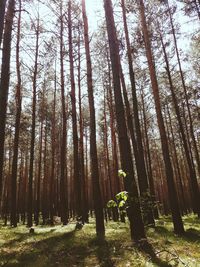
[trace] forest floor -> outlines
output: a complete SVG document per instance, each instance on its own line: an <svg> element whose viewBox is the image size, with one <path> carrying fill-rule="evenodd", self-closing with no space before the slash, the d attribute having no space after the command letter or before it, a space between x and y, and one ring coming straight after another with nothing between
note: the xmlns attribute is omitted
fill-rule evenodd
<svg viewBox="0 0 200 267"><path fill-rule="evenodd" d="M156 222L156 227L147 229L147 233L149 244L149 248L145 251L133 245L130 239L129 224L110 222L106 223L106 236L105 240L98 240L95 236L95 227L94 220L87 224L80 230L75 230L75 224L73 222L66 226L53 226L55 227L40 226L34 227L35 231L33 235L29 233L29 229L25 226L21 225L16 228L12 228L8 226L0 226L0 267L4 266L9 267L13 266L24 267L73 267L77 266L84 267L109 267L114 266L118 267L159 266L195 266L200 267L200 221L193 216L184 216L184 221L186 232L182 237L178 236L173 233L171 219L167 217L161 219Z"/></svg>

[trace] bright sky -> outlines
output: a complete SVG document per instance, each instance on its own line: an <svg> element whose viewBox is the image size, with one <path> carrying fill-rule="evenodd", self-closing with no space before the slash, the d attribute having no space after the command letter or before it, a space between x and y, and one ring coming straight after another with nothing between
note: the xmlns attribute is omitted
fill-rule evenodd
<svg viewBox="0 0 200 267"><path fill-rule="evenodd" d="M101 10L102 12L103 6L103 0L85 0L86 4L86 8L89 22L89 27L90 29L89 30L91 31L91 25L94 30L97 26L99 18L98 17L98 11Z"/></svg>

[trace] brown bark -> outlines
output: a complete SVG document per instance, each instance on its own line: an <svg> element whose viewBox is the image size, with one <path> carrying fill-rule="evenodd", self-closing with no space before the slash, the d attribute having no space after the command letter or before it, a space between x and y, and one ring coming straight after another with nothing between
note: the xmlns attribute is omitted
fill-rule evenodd
<svg viewBox="0 0 200 267"><path fill-rule="evenodd" d="M79 115L79 136L80 134L79 141L79 152L80 170L80 174L82 186L82 203L83 221L85 222L89 222L89 213L88 215L89 210L88 203L88 181L85 172L85 168L84 161L85 163L84 148L84 129L82 111L82 103L81 84L81 53L80 48L81 50L81 41L80 39L81 35L80 30L79 28L78 39L78 95Z"/></svg>
<svg viewBox="0 0 200 267"><path fill-rule="evenodd" d="M172 166L169 152L169 148L163 117L161 110L160 96L158 84L156 74L155 65L154 65L152 52L146 20L144 3L143 0L139 0L142 29L145 41L146 55L148 63L151 81L154 99L157 118L161 141L163 157L165 165L165 169L168 188L169 198L172 215L173 222L174 226L174 231L178 234L183 234L184 230L182 219L180 213L177 195L174 179L174 175Z"/></svg>
<svg viewBox="0 0 200 267"><path fill-rule="evenodd" d="M88 19L86 13L85 0L82 0L82 11L84 27L84 35L85 47L87 66L87 76L88 96L89 100L90 120L90 148L91 166L91 170L93 189L94 208L95 212L96 220L96 232L97 236L102 236L102 238L105 234L104 219L102 202L100 186L99 180L98 159L97 155L96 136L96 121L95 114L94 97L93 92L92 69L90 52L90 48L88 30Z"/></svg>
<svg viewBox="0 0 200 267"><path fill-rule="evenodd" d="M1 68L0 89L0 137L1 135L0 142L0 204L1 202L2 186L4 158L4 151L5 133L6 115L9 86L10 76L10 65L11 45L12 29L14 16L15 12L15 0L9 0L5 20L5 25L3 41L2 62Z"/></svg>
<svg viewBox="0 0 200 267"><path fill-rule="evenodd" d="M137 242L142 238L145 238L144 224L143 224L141 212L139 203L138 192L134 176L133 164L131 152L130 144L128 136L123 103L121 91L120 78L119 50L114 19L113 13L112 2L109 0L104 0L104 5L106 20L107 30L109 42L110 54L113 78L115 105L117 125L119 142L120 153L121 161L121 165L123 170L127 175L124 181L125 185L125 189L129 194L129 207L127 211L128 217L130 222L131 238Z"/></svg>
<svg viewBox="0 0 200 267"><path fill-rule="evenodd" d="M142 91L141 95L142 107L142 112L144 123L144 136L146 147L147 166L148 176L150 192L151 196L151 200L153 201L154 205L155 205L156 198L154 181L153 177L152 164L152 160L151 156L149 139L148 135L147 122L148 124L147 119L145 107L145 103L143 91ZM158 208L155 206L153 210L154 214L154 217L157 219L159 216L158 212Z"/></svg>
<svg viewBox="0 0 200 267"><path fill-rule="evenodd" d="M16 107L15 128L15 134L14 138L13 157L12 165L11 182L11 225L15 227L17 226L17 213L16 215L17 209L17 175L18 171L17 170L18 160L18 156L19 136L20 130L21 110L21 83L20 62L19 54L20 44L21 24L21 9L22 7L21 0L19 0L19 13L17 29L17 34L16 55L16 69L17 75L16 96Z"/></svg>
<svg viewBox="0 0 200 267"><path fill-rule="evenodd" d="M75 203L76 205L77 219L80 220L82 219L81 200L81 182L79 168L79 155L78 134L77 125L76 104L76 97L75 86L74 69L73 48L72 26L72 22L71 13L72 12L71 7L71 1L69 1L68 4L68 33L69 51L70 71L71 92L72 113L72 122L73 142L73 150L74 170L74 175L75 193L76 199Z"/></svg>
<svg viewBox="0 0 200 267"><path fill-rule="evenodd" d="M42 159L43 141L43 119L40 126L40 130L39 147L39 155L38 164L37 175L36 192L36 198L35 215L35 224L38 225L39 223L39 217L41 202L41 179L42 163Z"/></svg>
<svg viewBox="0 0 200 267"><path fill-rule="evenodd" d="M56 128L55 130L56 124L56 102L57 84L57 75L55 71L54 85L54 89L53 108L53 113L51 123L52 124L51 129L51 166L50 185L50 197L49 195L50 203L50 224L53 225L53 219L55 208L55 194L59 194L57 193L54 187L55 185L55 177L54 177L56 174L55 170L56 164L55 160L56 148Z"/></svg>
<svg viewBox="0 0 200 267"><path fill-rule="evenodd" d="M39 34L40 36L39 27L39 18L38 16L37 21L35 27L36 40L35 49L35 58L33 74L32 94L32 113L31 132L31 138L30 157L29 170L28 189L28 226L31 227L33 222L32 216L33 210L33 175L34 167L33 169L34 164L35 150L35 137L36 117L36 90L37 84L38 66L39 46Z"/></svg>
<svg viewBox="0 0 200 267"><path fill-rule="evenodd" d="M132 93L133 106L134 120L135 125L136 141L136 147L134 147L136 159L136 164L139 184L140 186L140 191L141 197L145 203L149 201L149 197L148 196L150 192L148 184L148 180L145 162L143 145L142 142L141 128L139 119L138 104L137 96L136 92L135 75L133 68L133 62L132 58L131 47L129 38L129 34L127 24L126 14L125 1L121 0L121 3L123 15L123 19L125 35L126 42L127 48L128 61L129 69L129 75L131 83ZM144 212L144 217L145 223L150 224L155 224L153 217L153 215L151 209L146 209L148 211Z"/></svg>
<svg viewBox="0 0 200 267"><path fill-rule="evenodd" d="M168 57L161 33L160 34L160 38L162 46L165 62L166 66L166 70L168 77L170 90L171 92L173 103L177 119L182 140L186 158L188 167L189 169L189 177L188 177L190 181L192 189L192 197L193 209L195 213L196 211L199 217L200 215L200 204L199 206L200 200L200 194L195 170L193 166L192 162L188 145L187 137L184 130L183 123L181 118L181 114L176 94L175 95L174 87L171 75Z"/></svg>
<svg viewBox="0 0 200 267"><path fill-rule="evenodd" d="M140 196L141 199L144 204L142 208L143 208L144 215L143 217L144 223L149 225L153 225L155 224L153 216L152 210L148 208L147 207L149 201L148 192L149 191L148 186L148 182L145 177L143 173L147 171L142 169L147 167L145 166L141 166L146 163L141 160L141 153L144 155L143 151L143 147L141 152L141 148L139 144L138 140L135 135L133 122L133 118L132 116L126 88L124 76L122 72L121 63L120 66L120 72L121 80L123 91L124 100L126 108L127 123L130 134L131 139L135 158L136 166L138 177L138 182L139 186ZM141 131L139 130L139 131L141 135Z"/></svg>
<svg viewBox="0 0 200 267"><path fill-rule="evenodd" d="M115 115L113 103L113 97L111 85L112 81L111 76L111 68L110 64L109 55L108 56L109 51L107 51L107 55L108 73L108 89L107 104L109 109L110 121L111 136L112 148L112 154L113 164L112 164L114 183L114 192L115 194L120 192L122 189L120 183L120 181L118 175L119 166L118 159L117 150L117 146L115 120Z"/></svg>
<svg viewBox="0 0 200 267"><path fill-rule="evenodd" d="M168 6L168 14L169 14L172 31L172 33L174 41L175 49L178 63L181 80L184 94L185 99L186 103L187 113L188 111L189 124L189 128L193 146L196 163L199 176L200 176L200 157L199 155L197 143L194 133L193 123L192 116L189 103L187 89L185 81L184 72L183 74L182 66L179 53L176 37L176 34L173 22L173 18L171 12L168 0L167 2ZM200 215L199 212L198 214Z"/></svg>
<svg viewBox="0 0 200 267"><path fill-rule="evenodd" d="M62 112L62 132L61 143L60 168L61 174L60 181L60 197L61 217L62 221L65 226L68 222L68 197L66 193L66 163L66 145L67 131L66 127L67 127L66 123L67 119L66 113L65 92L64 68L64 43L63 39L64 29L64 25L63 18L64 20L63 8L63 4L61 0L60 7L60 65L61 85L61 92Z"/></svg>
<svg viewBox="0 0 200 267"><path fill-rule="evenodd" d="M104 87L104 104L103 108L104 126L104 134L103 132L104 140L104 153L105 161L106 175L108 179L108 188L110 189L109 192L108 197L109 195L109 199L113 199L114 197L113 191L112 180L110 164L109 148L108 145L108 131L107 122L106 105L106 90Z"/></svg>
<svg viewBox="0 0 200 267"><path fill-rule="evenodd" d="M178 155L176 147L174 132L172 124L172 121L169 109L169 105L167 102L167 111L169 123L167 122L169 126L169 131L171 132L171 136L172 142L170 142L172 146L172 152L174 155L174 161L173 159L174 164L174 168L177 174L176 175L177 182L179 190L177 191L180 191L179 196L179 201L181 205L182 209L182 213L184 213L184 210L186 206L185 201L184 191L182 178L181 177L181 173L178 159Z"/></svg>

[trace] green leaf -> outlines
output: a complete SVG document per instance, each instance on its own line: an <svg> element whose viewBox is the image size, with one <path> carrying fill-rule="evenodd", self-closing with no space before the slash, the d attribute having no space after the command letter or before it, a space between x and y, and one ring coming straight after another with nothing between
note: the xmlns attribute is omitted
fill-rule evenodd
<svg viewBox="0 0 200 267"><path fill-rule="evenodd" d="M127 201L122 200L122 202L121 200L118 206L120 207L118 208L123 208L125 206L126 202Z"/></svg>
<svg viewBox="0 0 200 267"><path fill-rule="evenodd" d="M118 176L124 178L128 175L122 170L118 170Z"/></svg>
<svg viewBox="0 0 200 267"><path fill-rule="evenodd" d="M128 197L128 192L126 191L121 191L123 192L119 192L116 196L116 198L119 202L120 201L122 200L127 201Z"/></svg>
<svg viewBox="0 0 200 267"><path fill-rule="evenodd" d="M112 208L117 207L117 203L113 200L109 200L111 201L108 201L107 206L108 208Z"/></svg>

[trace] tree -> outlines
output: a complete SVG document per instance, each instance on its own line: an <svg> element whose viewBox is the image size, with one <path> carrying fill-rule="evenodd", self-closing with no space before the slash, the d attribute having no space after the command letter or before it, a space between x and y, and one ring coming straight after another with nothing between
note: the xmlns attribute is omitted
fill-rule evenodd
<svg viewBox="0 0 200 267"><path fill-rule="evenodd" d="M12 31L13 23L15 12L15 0L9 0L6 14L3 41L2 63L1 68L0 92L0 137L1 135L0 142L0 202L1 204L2 184L4 156L4 152L5 132L6 114L7 106L7 102L9 89L10 71L10 61L11 51Z"/></svg>
<svg viewBox="0 0 200 267"><path fill-rule="evenodd" d="M21 80L20 59L20 54L19 56L20 51L21 25L21 13L22 5L21 0L19 0L19 13L18 22L17 35L16 56L16 65L17 75L16 96L16 108L15 129L14 143L13 154L12 168L11 181L11 224L15 227L17 226L16 207L17 182L18 158L19 137L20 131L21 110L21 86L22 88Z"/></svg>
<svg viewBox="0 0 200 267"><path fill-rule="evenodd" d="M82 217L81 204L81 185L80 174L79 167L80 169L79 158L79 152L78 137L76 109L76 95L75 86L74 69L73 48L72 26L72 18L71 14L72 12L71 1L69 1L68 4L68 33L69 51L70 71L71 92L72 114L72 118L73 138L73 149L74 169L74 180L75 186L76 202L76 206L77 218L81 218Z"/></svg>
<svg viewBox="0 0 200 267"><path fill-rule="evenodd" d="M154 99L157 118L161 141L163 157L165 165L165 169L168 188L170 205L171 209L174 227L174 231L178 234L184 233L184 229L182 219L180 213L178 201L177 194L175 186L174 175L169 152L169 147L163 117L161 109L160 95L159 90L155 67L154 61L153 60L153 56L152 52L151 43L147 26L145 11L145 8L143 0L139 0L139 4L141 19L142 30L143 32L146 51L146 55L148 63L151 81L153 92Z"/></svg>
<svg viewBox="0 0 200 267"><path fill-rule="evenodd" d="M148 197L149 190L147 173L145 163L144 155L144 151L142 141L141 128L139 119L138 104L137 96L136 91L135 74L133 68L133 63L129 35L127 23L126 14L125 1L121 0L121 3L123 15L123 20L127 50L128 59L129 71L129 75L131 83L132 95L133 105L134 121L135 123L136 141L137 146L133 149L135 150L136 166L137 170L140 189L141 198L143 198L145 202L149 201L147 195ZM148 209L148 211L144 212L145 219L145 223L154 225L155 223L153 217L153 215L151 209Z"/></svg>
<svg viewBox="0 0 200 267"><path fill-rule="evenodd" d="M165 45L163 39L161 32L160 34L160 39L162 46L163 53L166 66L166 70L169 82L169 87L171 92L172 98L173 103L178 123L182 140L186 158L189 171L189 179L191 183L192 193L191 191L192 196L192 200L193 208L194 212L197 212L198 216L200 216L200 205L199 207L200 199L200 195L198 185L198 183L195 170L193 166L192 159L191 159L189 150L188 143L184 129L182 120L181 116L181 112L178 103L177 97L174 90L174 86L170 70L170 67L167 53Z"/></svg>
<svg viewBox="0 0 200 267"><path fill-rule="evenodd" d="M115 105L117 125L118 132L120 153L121 159L121 166L126 175L124 183L125 183L125 190L127 190L129 194L129 206L127 210L127 214L130 222L131 238L136 242L145 237L144 225L142 219L138 196L138 192L134 176L134 171L129 139L128 137L125 116L123 103L121 91L120 78L119 50L114 19L113 13L112 2L109 0L104 0L104 6L106 21L109 44L111 62L113 78L114 91Z"/></svg>
<svg viewBox="0 0 200 267"><path fill-rule="evenodd" d="M105 235L104 219L102 203L100 186L99 181L98 159L97 155L96 134L96 125L95 110L94 101L93 88L92 73L92 69L90 51L90 44L88 30L88 21L86 11L85 0L82 0L82 11L84 30L85 51L86 55L87 69L87 77L88 97L89 101L90 119L90 148L91 166L91 170L93 189L94 208L95 212L96 220L96 232L97 236L102 237Z"/></svg>
<svg viewBox="0 0 200 267"><path fill-rule="evenodd" d="M35 32L35 52L34 65L32 81L32 108L31 129L31 134L30 155L29 171L28 188L28 221L27 223L28 227L31 227L33 223L33 217L32 219L33 209L33 183L34 169L35 149L35 138L36 118L36 108L37 90L37 86L38 68L39 48L40 27L40 21L39 14L37 14L38 16L36 22L37 23L33 25Z"/></svg>
<svg viewBox="0 0 200 267"><path fill-rule="evenodd" d="M66 225L68 222L68 199L65 189L66 191L66 175L67 171L66 164L66 147L67 131L66 126L67 128L66 122L67 124L66 107L65 87L64 70L64 42L63 38L64 32L64 18L63 5L63 1L61 1L60 4L60 16L59 20L60 24L60 37L59 35L60 41L60 76L61 92L62 114L62 133L61 140L60 169L60 200L61 216L63 224Z"/></svg>

